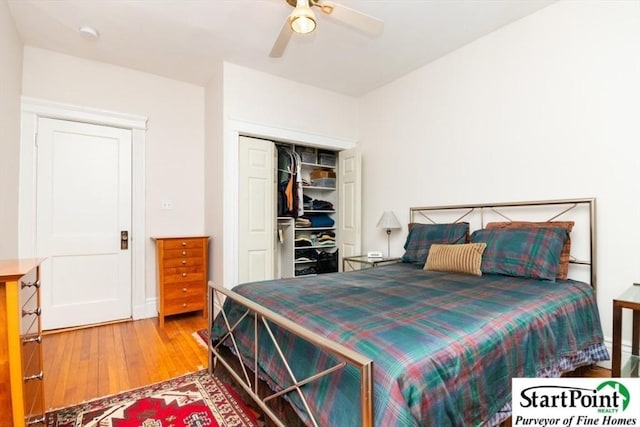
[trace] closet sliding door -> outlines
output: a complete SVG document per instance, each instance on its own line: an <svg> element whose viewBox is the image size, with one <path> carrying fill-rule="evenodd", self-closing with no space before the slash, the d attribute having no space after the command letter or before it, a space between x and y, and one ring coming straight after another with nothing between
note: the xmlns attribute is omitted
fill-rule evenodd
<svg viewBox="0 0 640 427"><path fill-rule="evenodd" d="M238 214L239 224L239 283L274 279L275 271L275 257L276 195L276 154L274 142L256 138L241 136L239 140L239 210Z"/></svg>

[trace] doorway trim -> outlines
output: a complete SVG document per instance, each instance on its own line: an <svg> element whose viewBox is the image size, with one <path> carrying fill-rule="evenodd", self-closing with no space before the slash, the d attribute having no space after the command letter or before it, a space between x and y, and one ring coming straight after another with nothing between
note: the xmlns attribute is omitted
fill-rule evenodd
<svg viewBox="0 0 640 427"><path fill-rule="evenodd" d="M239 139L241 135L286 143L292 143L336 150L341 150L354 148L358 145L356 140L334 137L298 130L279 127L236 119L227 118L224 127L223 165L222 163L224 185L222 206L223 224L223 230L234 230L230 232L223 232L223 256L222 263L223 267L222 282L226 288L232 288L239 283L239 224L237 212L239 208Z"/></svg>
<svg viewBox="0 0 640 427"><path fill-rule="evenodd" d="M145 283L146 273L146 232L145 219L146 215L145 192L145 145L147 117L61 103L22 96L21 103L20 171L18 242L18 253L20 258L28 258L37 256L36 225L37 194L36 177L37 169L36 142L38 118L52 118L127 129L132 131L132 229L129 238L132 246L132 314L132 319L152 317L156 313L148 313L147 307Z"/></svg>

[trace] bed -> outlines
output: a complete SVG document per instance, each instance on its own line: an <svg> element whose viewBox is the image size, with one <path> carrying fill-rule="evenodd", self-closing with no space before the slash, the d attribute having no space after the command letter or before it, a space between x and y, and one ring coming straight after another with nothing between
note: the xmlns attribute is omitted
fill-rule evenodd
<svg viewBox="0 0 640 427"><path fill-rule="evenodd" d="M232 290L210 284L213 319L210 370L224 368L276 425L288 425L274 409L273 401L284 397L305 425L334 426L497 425L509 416L511 377L557 376L607 359L595 297L595 199L573 199L552 201L424 207L410 209L411 227L405 246L404 262L357 271L238 285ZM529 260L532 253L544 255L542 264ZM471 259L471 269L459 266L461 259ZM534 221L521 222L520 216L525 214ZM571 262L573 271L560 271ZM229 355L238 361L233 370ZM259 390L258 383L269 385Z"/></svg>

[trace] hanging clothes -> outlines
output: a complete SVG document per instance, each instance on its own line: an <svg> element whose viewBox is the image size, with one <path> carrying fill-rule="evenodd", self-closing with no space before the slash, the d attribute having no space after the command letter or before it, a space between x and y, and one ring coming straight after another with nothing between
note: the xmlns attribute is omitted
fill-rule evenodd
<svg viewBox="0 0 640 427"><path fill-rule="evenodd" d="M279 205L283 207L278 211L280 216L289 216L295 218L304 215L304 205L303 184L301 168L301 159L298 153L287 148L283 147L278 147L279 164L278 169L280 195L279 196Z"/></svg>
<svg viewBox="0 0 640 427"><path fill-rule="evenodd" d="M284 147L278 146L278 216L285 216L296 217L297 211L295 204L295 200L297 197L297 193L295 171L295 159L291 150Z"/></svg>
<svg viewBox="0 0 640 427"><path fill-rule="evenodd" d="M294 200L294 206L296 213L294 217L298 217L304 215L304 207L303 184L301 168L302 161L300 155L295 151L293 152L295 167L295 171L294 173L296 178L295 183L295 190L296 194Z"/></svg>
<svg viewBox="0 0 640 427"><path fill-rule="evenodd" d="M293 157L292 157L291 153L287 153L290 157L289 168L290 169L288 182L285 188L285 195L287 199L287 210L291 215L294 211L294 182L295 178L292 172Z"/></svg>

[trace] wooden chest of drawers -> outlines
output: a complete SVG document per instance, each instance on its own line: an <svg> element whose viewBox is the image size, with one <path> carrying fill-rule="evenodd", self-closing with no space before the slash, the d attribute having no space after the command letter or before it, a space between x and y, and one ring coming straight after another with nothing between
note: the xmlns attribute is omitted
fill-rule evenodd
<svg viewBox="0 0 640 427"><path fill-rule="evenodd" d="M159 311L159 324L163 329L165 316L182 313L202 310L205 318L207 314L207 306L206 301L207 295L208 237L197 236L199 237L155 237L157 256L157 268Z"/></svg>
<svg viewBox="0 0 640 427"><path fill-rule="evenodd" d="M44 425L44 397L41 322L39 270L40 259L26 259L24 260L0 260L0 338L0 426Z"/></svg>

